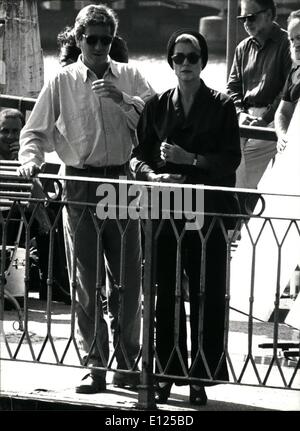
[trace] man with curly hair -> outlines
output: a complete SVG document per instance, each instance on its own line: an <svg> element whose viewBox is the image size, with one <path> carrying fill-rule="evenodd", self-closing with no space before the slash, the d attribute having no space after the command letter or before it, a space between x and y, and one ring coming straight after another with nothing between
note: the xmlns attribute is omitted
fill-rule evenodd
<svg viewBox="0 0 300 431"><path fill-rule="evenodd" d="M44 153L55 150L65 165L66 175L70 176L118 178L122 176L130 179L129 161L135 142L135 129L146 100L153 94L153 90L137 69L129 64L114 62L109 55L112 42L117 32L118 20L113 10L103 4L86 6L77 15L74 27L75 40L82 53L76 62L60 69L54 78L47 83L42 90L32 113L21 135L20 159L23 164L20 168L20 175L32 176L43 162ZM137 220L126 221L126 241L123 241L117 221L106 218L101 237L101 248L97 242L97 232L94 221L89 211L82 212L82 207L68 205L64 210L64 230L69 272L72 284L76 286L76 315L84 356L84 364L92 367L76 389L77 393L96 393L106 390L105 374L109 359L109 341L107 324L104 318L101 301L96 306L97 260L101 261L103 253L105 258L105 270L109 283L107 295L110 321L118 370L134 370L140 347L139 341L141 318L141 252L139 224ZM97 204L96 192L99 183L67 181L64 186L63 198L68 201ZM135 386L138 382L137 375L115 371L113 383L118 386ZM76 278L72 277L75 262L76 266Z"/></svg>

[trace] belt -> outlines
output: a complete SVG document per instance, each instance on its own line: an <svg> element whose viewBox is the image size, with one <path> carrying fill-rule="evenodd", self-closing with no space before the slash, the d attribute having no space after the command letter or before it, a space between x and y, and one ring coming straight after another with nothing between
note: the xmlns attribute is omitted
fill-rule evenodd
<svg viewBox="0 0 300 431"><path fill-rule="evenodd" d="M245 103L246 109L253 108L267 108L267 105L266 104L246 103L246 105Z"/></svg>
<svg viewBox="0 0 300 431"><path fill-rule="evenodd" d="M83 176L102 176L104 177L109 176L113 176L122 174L126 174L128 171L129 165L128 161L126 164L120 165L107 166L103 167L86 166L83 168L78 168L70 166L66 166L66 175Z"/></svg>

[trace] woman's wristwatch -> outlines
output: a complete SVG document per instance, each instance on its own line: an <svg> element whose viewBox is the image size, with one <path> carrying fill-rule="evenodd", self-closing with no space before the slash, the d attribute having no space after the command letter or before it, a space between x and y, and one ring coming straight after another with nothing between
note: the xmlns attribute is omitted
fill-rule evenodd
<svg viewBox="0 0 300 431"><path fill-rule="evenodd" d="M192 165L193 166L197 167L198 166L198 162L197 153L196 155L195 153L194 158Z"/></svg>

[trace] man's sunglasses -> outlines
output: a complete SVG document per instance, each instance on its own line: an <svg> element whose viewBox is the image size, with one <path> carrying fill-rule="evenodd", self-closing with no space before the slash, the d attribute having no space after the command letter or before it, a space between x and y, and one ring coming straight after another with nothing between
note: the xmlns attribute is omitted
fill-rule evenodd
<svg viewBox="0 0 300 431"><path fill-rule="evenodd" d="M101 36L93 35L89 35L83 34L82 36L86 39L86 43L89 45L94 46L100 41L103 46L107 46L111 44L113 39L113 37L108 35Z"/></svg>
<svg viewBox="0 0 300 431"><path fill-rule="evenodd" d="M243 22L244 23L247 19L250 22L255 22L259 14L266 12L269 9L264 9L257 12L250 14L241 16L237 16L237 19Z"/></svg>
<svg viewBox="0 0 300 431"><path fill-rule="evenodd" d="M171 57L175 64L182 65L184 62L186 58L190 64L196 64L199 60L201 57L201 56L193 52L191 53L189 53L186 55L182 53L178 53L174 55Z"/></svg>

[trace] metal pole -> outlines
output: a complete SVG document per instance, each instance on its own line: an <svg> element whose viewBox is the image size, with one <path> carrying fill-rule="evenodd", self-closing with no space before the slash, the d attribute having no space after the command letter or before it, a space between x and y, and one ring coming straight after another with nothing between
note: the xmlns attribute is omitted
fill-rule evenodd
<svg viewBox="0 0 300 431"><path fill-rule="evenodd" d="M143 338L141 384L139 388L137 408L145 410L153 410L157 409L155 399L153 380L153 363L154 325L154 316L155 312L154 301L154 290L153 251L154 241L153 222L150 218L145 221L145 250L143 286L144 299L143 312Z"/></svg>
<svg viewBox="0 0 300 431"><path fill-rule="evenodd" d="M229 76L230 71L234 56L235 48L237 44L237 26L236 17L238 14L238 0L227 0L227 39L226 58L227 80Z"/></svg>

